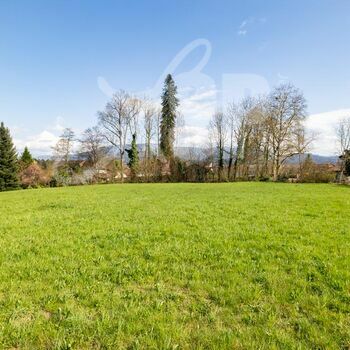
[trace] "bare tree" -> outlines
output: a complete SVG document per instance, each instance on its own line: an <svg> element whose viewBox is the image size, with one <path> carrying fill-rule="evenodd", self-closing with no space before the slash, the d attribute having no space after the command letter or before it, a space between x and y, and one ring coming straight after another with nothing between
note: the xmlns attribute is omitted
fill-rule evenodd
<svg viewBox="0 0 350 350"><path fill-rule="evenodd" d="M152 153L151 144L152 140L156 134L157 132L158 125L157 124L157 113L159 113L158 109L157 108L153 102L145 98L142 104L142 110L144 119L143 121L143 125L145 137L145 158L148 162L150 160Z"/></svg>
<svg viewBox="0 0 350 350"><path fill-rule="evenodd" d="M310 149L312 143L315 139L316 138L316 134L315 133L309 134L306 132L305 126L301 125L295 129L295 148L297 152L298 156L299 172L299 176L302 176L303 168L303 164L302 155L305 155Z"/></svg>
<svg viewBox="0 0 350 350"><path fill-rule="evenodd" d="M160 155L160 143L161 131L160 127L161 117L161 109L157 110L156 118L157 122L156 132L157 142L157 157L161 156Z"/></svg>
<svg viewBox="0 0 350 350"><path fill-rule="evenodd" d="M139 135L140 130L139 119L140 114L142 106L142 100L134 96L130 96L126 107L126 114L130 120L130 130L131 136L135 134L135 135Z"/></svg>
<svg viewBox="0 0 350 350"><path fill-rule="evenodd" d="M54 155L55 158L60 161L63 162L65 167L68 167L68 163L73 149L75 139L75 135L73 130L69 128L64 129L64 130L55 146L53 147Z"/></svg>
<svg viewBox="0 0 350 350"><path fill-rule="evenodd" d="M350 150L350 118L346 118L342 120L341 120L338 125L336 129L338 141L338 148L341 156L342 155L346 152L344 151Z"/></svg>
<svg viewBox="0 0 350 350"><path fill-rule="evenodd" d="M251 97L245 97L239 104L233 114L232 127L234 132L234 136L236 141L236 152L234 162L234 170L233 179L236 180L238 174L238 170L239 162L243 164L245 168L247 168L245 165L249 151L249 145L250 135L252 130L252 126L250 120L253 109L255 105L255 100Z"/></svg>
<svg viewBox="0 0 350 350"><path fill-rule="evenodd" d="M336 130L337 134L338 142L338 146L340 154L341 164L341 177L344 173L344 172L346 165L350 160L350 118L346 118L342 120L341 120L338 125Z"/></svg>
<svg viewBox="0 0 350 350"><path fill-rule="evenodd" d="M100 124L104 130L103 134L107 141L118 150L121 174L121 180L123 183L124 173L124 162L125 148L128 137L132 131L136 132L137 126L137 121L136 119L140 111L141 104L139 99L134 97L122 90L121 90L113 95L111 101L107 103L104 111L98 112L99 120Z"/></svg>
<svg viewBox="0 0 350 350"><path fill-rule="evenodd" d="M104 143L105 139L100 128L98 126L94 126L94 127L86 129L83 133L81 139L79 140L80 144L81 152L85 152L94 169L105 155L106 151L104 147Z"/></svg>
<svg viewBox="0 0 350 350"><path fill-rule="evenodd" d="M235 129L237 118L237 114L238 110L237 105L233 102L228 105L226 116L227 121L226 122L228 129L229 144L228 157L229 155L228 164L227 175L229 181L231 178L231 171L233 163L234 158L235 136Z"/></svg>
<svg viewBox="0 0 350 350"><path fill-rule="evenodd" d="M280 174L281 167L286 160L299 152L297 149L296 131L303 127L301 123L305 120L306 114L306 102L304 96L300 91L290 84L282 84L273 90L269 97L268 106L268 131L271 137L271 143L273 170L273 178L275 182Z"/></svg>
<svg viewBox="0 0 350 350"><path fill-rule="evenodd" d="M266 131L266 115L264 105L264 100L254 100L253 104L248 112L247 119L247 136L245 143L245 153L246 173L248 173L249 166L253 166L254 170L254 176L257 178L265 175L266 169L264 165L265 156L267 156L264 152L268 150L268 139Z"/></svg>
<svg viewBox="0 0 350 350"><path fill-rule="evenodd" d="M216 112L213 116L210 122L209 127L210 136L215 144L217 151L218 175L219 182L222 180L224 165L224 154L225 144L227 140L227 129L226 120L225 116L223 112Z"/></svg>
<svg viewBox="0 0 350 350"><path fill-rule="evenodd" d="M181 138L181 134L184 132L185 128L185 119L183 114L180 110L177 115L177 118L175 130L175 146L176 148L179 147L179 142Z"/></svg>

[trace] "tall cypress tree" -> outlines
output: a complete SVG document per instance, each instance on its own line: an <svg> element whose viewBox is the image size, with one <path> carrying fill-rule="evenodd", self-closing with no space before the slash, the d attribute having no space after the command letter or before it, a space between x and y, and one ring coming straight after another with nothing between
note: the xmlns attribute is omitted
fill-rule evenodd
<svg viewBox="0 0 350 350"><path fill-rule="evenodd" d="M9 130L5 127L3 122L1 122L0 127L0 191L10 190L18 188L18 171L17 156L16 151L11 138Z"/></svg>
<svg viewBox="0 0 350 350"><path fill-rule="evenodd" d="M162 97L162 107L160 127L160 148L162 153L167 159L171 159L174 155L174 151L173 146L175 138L176 114L176 110L178 106L179 102L176 96L177 92L177 88L173 79L169 73L165 80Z"/></svg>

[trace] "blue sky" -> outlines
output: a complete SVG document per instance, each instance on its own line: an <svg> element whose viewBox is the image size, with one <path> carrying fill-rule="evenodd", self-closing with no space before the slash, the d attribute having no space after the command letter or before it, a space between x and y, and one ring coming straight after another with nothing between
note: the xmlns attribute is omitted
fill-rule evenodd
<svg viewBox="0 0 350 350"><path fill-rule="evenodd" d="M171 73L178 77L183 99L182 112L186 121L185 143L200 143L205 137L205 130L211 110L217 102L218 93L224 88L223 77L230 76L238 85L249 76L256 76L271 87L287 79L303 90L308 101L310 117L308 125L322 132L328 141L315 146L316 151L325 154L333 141L330 130L333 121L350 113L350 0L268 1L164 1L159 0L139 1L77 1L1 0L0 5L0 118L10 127L19 150L26 144L33 148L35 153L48 152L50 143L54 142L63 127L73 127L77 132L96 123L96 111L104 107L108 97L97 81L101 77L113 88L138 92L150 89L156 97L158 91L154 86L174 57L187 45L200 38L205 39L208 45L200 45L189 53ZM210 58L200 72L192 72L210 45ZM186 91L191 77L195 86Z"/></svg>

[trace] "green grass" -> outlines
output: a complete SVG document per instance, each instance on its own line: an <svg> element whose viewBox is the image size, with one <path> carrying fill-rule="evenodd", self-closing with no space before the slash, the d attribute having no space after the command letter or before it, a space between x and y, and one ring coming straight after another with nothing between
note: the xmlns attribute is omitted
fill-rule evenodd
<svg viewBox="0 0 350 350"><path fill-rule="evenodd" d="M324 349L349 349L350 343L350 188L333 185L310 185L255 183L230 184L161 184L111 185L35 190L0 193L0 348L29 349L226 349Z"/></svg>

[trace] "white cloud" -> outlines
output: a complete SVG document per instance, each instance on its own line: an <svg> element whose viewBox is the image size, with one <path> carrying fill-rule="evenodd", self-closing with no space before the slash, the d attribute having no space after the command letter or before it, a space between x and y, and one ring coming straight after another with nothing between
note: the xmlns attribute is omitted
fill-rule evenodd
<svg viewBox="0 0 350 350"><path fill-rule="evenodd" d="M26 145L30 150L34 156L51 155L52 151L52 147L58 142L59 136L65 128L65 123L64 119L60 116L58 116L51 125L46 126L43 131L41 130L34 132L19 126L10 126L10 130L17 150L21 152Z"/></svg>
<svg viewBox="0 0 350 350"><path fill-rule="evenodd" d="M243 36L247 34L247 30L246 28L248 24L252 22L252 20L253 20L255 19L250 19L248 20L244 20L240 25L238 29L237 33L239 36Z"/></svg>
<svg viewBox="0 0 350 350"><path fill-rule="evenodd" d="M307 119L305 124L308 130L316 133L316 139L313 144L312 152L317 154L324 155L336 155L338 150L337 145L336 128L338 123L343 119L350 116L350 109L342 109L338 110L310 115Z"/></svg>
<svg viewBox="0 0 350 350"><path fill-rule="evenodd" d="M183 146L187 147L198 146L202 146L206 144L208 139L208 135L207 126L211 117L215 111L217 107L218 94L219 92L214 85L196 88L190 87L184 87L179 90L179 96L181 101L180 110L185 122L185 125L177 129L177 146Z"/></svg>
<svg viewBox="0 0 350 350"><path fill-rule="evenodd" d="M240 30L236 33L240 36L243 36L247 34L247 30Z"/></svg>
<svg viewBox="0 0 350 350"><path fill-rule="evenodd" d="M245 36L248 32L248 27L250 27L254 25L255 24L265 24L267 21L268 20L264 17L258 18L253 17L246 19L243 21L242 22L238 28L237 33L238 36Z"/></svg>
<svg viewBox="0 0 350 350"><path fill-rule="evenodd" d="M218 90L213 86L208 87L202 87L198 89L189 89L187 88L180 91L180 97L181 101L180 110L184 117L186 121L191 123L196 124L206 125L217 107L217 100Z"/></svg>
<svg viewBox="0 0 350 350"><path fill-rule="evenodd" d="M189 147L194 146L202 146L206 144L208 140L208 131L206 127L187 126L183 126L179 131L178 135L179 139L178 141L178 145L183 146Z"/></svg>
<svg viewBox="0 0 350 350"><path fill-rule="evenodd" d="M241 24L239 28L241 29L245 27L248 23L248 20L244 20Z"/></svg>
<svg viewBox="0 0 350 350"><path fill-rule="evenodd" d="M16 147L19 151L23 150L26 145L34 155L49 155L51 152L51 147L55 145L58 140L58 136L47 130L44 130L38 134L21 138L14 138L14 143Z"/></svg>

